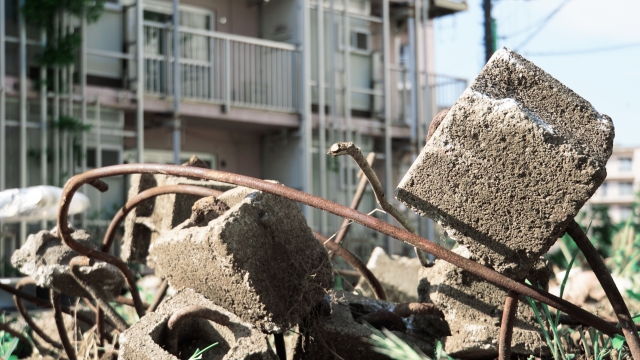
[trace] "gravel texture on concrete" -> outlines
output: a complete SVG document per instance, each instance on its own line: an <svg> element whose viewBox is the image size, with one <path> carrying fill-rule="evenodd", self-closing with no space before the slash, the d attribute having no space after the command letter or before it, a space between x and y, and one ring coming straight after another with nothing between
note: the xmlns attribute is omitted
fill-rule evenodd
<svg viewBox="0 0 640 360"><path fill-rule="evenodd" d="M388 302L418 302L418 297L417 288L419 283L418 272L422 266L418 258L411 258L395 255L390 256L380 247L376 247L372 252L369 260L367 266L379 281L386 293ZM366 280L361 277L356 285L356 289L361 291L364 296L371 297L375 297L372 289Z"/></svg>

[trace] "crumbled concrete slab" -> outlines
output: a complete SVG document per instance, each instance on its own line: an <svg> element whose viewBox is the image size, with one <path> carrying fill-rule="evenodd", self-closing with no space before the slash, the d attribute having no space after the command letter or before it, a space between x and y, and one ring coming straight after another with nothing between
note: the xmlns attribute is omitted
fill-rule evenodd
<svg viewBox="0 0 640 360"><path fill-rule="evenodd" d="M218 342L218 344L203 354L202 359L207 360L217 359L228 360L274 360L278 358L269 346L266 335L250 324L243 322L239 317L220 307L192 289L185 288L180 290L172 297L164 302L155 312L145 315L142 319L120 335L120 360L175 360L179 358L167 352L164 348L167 329L167 323L171 315L183 307L194 305L203 306L217 311L229 317L231 323L228 327L200 318L186 319L178 331L179 347L181 358L187 359L197 348L201 349L213 343Z"/></svg>
<svg viewBox="0 0 640 360"><path fill-rule="evenodd" d="M386 360L390 358L373 351L371 345L364 340L372 335L372 331L366 325L359 323L358 319L377 311L393 311L394 304L381 300L372 299L340 291L331 290L325 297L316 317L304 323L300 330L304 335L302 340L295 349L293 359L298 360L366 359L379 360ZM426 354L433 354L436 339L423 337L406 330L404 331L391 331L410 346ZM377 328L386 327L384 323L373 324ZM408 328L411 324L407 318Z"/></svg>
<svg viewBox="0 0 640 360"><path fill-rule="evenodd" d="M168 278L171 285L177 288L190 287L202 294L215 303L227 309L266 332L282 332L295 325L306 316L332 285L332 267L325 250L316 240L301 211L293 201L263 192L239 187L224 193L217 198L230 208L222 214L199 214L186 221L154 242L150 249L148 262L158 275ZM216 207L201 206L203 209ZM207 222L199 219L212 219Z"/></svg>
<svg viewBox="0 0 640 360"><path fill-rule="evenodd" d="M29 235L25 244L12 255L11 262L20 272L33 278L37 286L49 288L68 295L90 298L92 297L72 276L69 264L72 258L81 255L63 243L57 232L57 227L50 231L45 230ZM120 271L114 266L104 262L97 261L91 266L81 266L80 270L88 282L103 290L108 300L114 300L119 295L124 285L124 279ZM76 230L70 227L72 239L91 249L98 250L97 246L93 243L89 234L82 230Z"/></svg>
<svg viewBox="0 0 640 360"><path fill-rule="evenodd" d="M449 357L471 359L478 358L497 358L501 319L507 292L457 267L442 260L436 260L433 267L420 269L421 280L419 288L420 302L432 302L443 312L451 333L444 342L444 348ZM540 333L539 327L533 311L523 297L519 300L513 333L512 350L514 354L542 356L550 356L550 351ZM529 277L547 285L551 271L545 261L540 261L535 270ZM430 320L417 315L412 325L416 331L430 332L432 324ZM453 251L467 258L472 258L471 252L461 245Z"/></svg>
<svg viewBox="0 0 640 360"><path fill-rule="evenodd" d="M145 264L149 247L157 238L189 218L191 214L191 208L200 197L186 194L167 194L150 199L142 203L131 212L125 220L125 230L122 247L121 258L128 263L136 263ZM192 185L210 188L217 190L224 191L234 188L234 185L213 181L163 175L141 174L133 174L131 178L131 185L128 197L132 198L141 192L154 187L169 185ZM206 163L194 156L190 161L181 165L207 168Z"/></svg>
<svg viewBox="0 0 640 360"><path fill-rule="evenodd" d="M369 260L367 266L379 281L384 289L387 296L387 300L391 302L414 302L418 301L418 297L417 288L419 283L418 272L421 267L420 261L416 258L411 258L394 255L390 256L380 247L376 247L372 252ZM370 297L374 297L373 291L369 284L361 277L356 287L365 296Z"/></svg>
<svg viewBox="0 0 640 360"><path fill-rule="evenodd" d="M591 104L535 65L512 51L504 48L497 51L478 76L450 110L397 188L396 197L421 215L430 217L445 226L451 238L469 247L481 262L508 276L518 279L519 274L525 274L562 234L582 206L594 193L606 177L606 163L612 151L614 128L610 118L596 111Z"/></svg>

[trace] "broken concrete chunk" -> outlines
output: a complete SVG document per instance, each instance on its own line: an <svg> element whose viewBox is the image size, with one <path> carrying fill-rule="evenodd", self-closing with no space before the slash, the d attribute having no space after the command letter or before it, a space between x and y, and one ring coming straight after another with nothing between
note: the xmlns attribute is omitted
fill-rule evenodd
<svg viewBox="0 0 640 360"><path fill-rule="evenodd" d="M32 277L38 286L50 288L67 295L91 298L91 295L80 286L73 277L69 265L70 260L81 255L65 245L57 234L57 228L50 231L45 230L29 235L25 244L12 255L11 264L24 274ZM103 289L109 300L113 300L119 295L124 284L124 278L118 269L114 266L104 262L95 262L93 266L80 266L80 271L84 274L87 281L99 288ZM76 241L89 248L97 250L97 246L92 242L90 236L83 230L75 230L70 227L72 232L71 237Z"/></svg>
<svg viewBox="0 0 640 360"><path fill-rule="evenodd" d="M387 296L387 300L391 302L414 302L418 301L418 297L417 288L419 283L418 272L421 267L420 261L416 258L411 258L394 255L390 257L381 247L376 247L373 251L369 260L367 266L379 281L384 289ZM361 277L355 289L362 291L363 296L374 297L373 291L368 283Z"/></svg>
<svg viewBox="0 0 640 360"><path fill-rule="evenodd" d="M582 206L594 193L606 176L606 163L612 151L614 129L610 118L597 112L592 105L545 72L516 53L504 48L497 52L448 113L397 188L396 197L421 215L433 218L444 226L452 238L467 246L480 262L516 279L527 271L564 231Z"/></svg>
<svg viewBox="0 0 640 360"><path fill-rule="evenodd" d="M200 197L192 195L180 194L167 194L145 201L129 214L125 220L125 233L123 239L122 258L125 262L145 264L150 244L163 234L188 219L191 214L191 208ZM167 185L195 185L223 191L231 189L234 185L212 181L162 175L142 174L131 175L131 186L129 192L129 200L142 191L155 187ZM194 156L183 166L207 167L206 163Z"/></svg>
<svg viewBox="0 0 640 360"><path fill-rule="evenodd" d="M266 332L281 332L295 325L308 314L332 283L332 268L326 252L316 240L301 211L293 201L275 195L239 187L221 195L217 198L231 209L221 215L204 213L198 216L212 219L208 223L188 220L154 242L151 246L148 262L158 275L168 278L172 286L192 288L217 304L227 309Z"/></svg>
<svg viewBox="0 0 640 360"><path fill-rule="evenodd" d="M193 318L187 319L178 331L179 342L178 347L182 358L186 359L198 349L202 349L214 343L219 343L203 354L202 359L243 360L274 360L278 358L270 348L266 336L253 326L244 322L235 315L216 305L200 294L191 289L181 289L172 297L164 302L155 312L147 314L138 322L120 335L120 352L119 359L126 360L175 360L179 359L164 349L166 337L167 323L172 314L185 306L196 305L203 306L217 311L229 317L231 323L228 327L200 318Z"/></svg>
<svg viewBox="0 0 640 360"><path fill-rule="evenodd" d="M432 302L442 311L451 331L451 336L447 337L444 343L445 350L448 355L455 358L497 358L501 319L507 292L457 267L442 260L436 260L434 267L420 269L421 282L418 290L421 302ZM538 323L532 309L523 297L519 300L513 332L512 349L513 354L544 356L550 355L550 351L539 331ZM541 261L534 274L527 276L547 284L550 275L550 271L545 261ZM423 321L423 315L417 315L413 323L415 331L431 332L431 321ZM461 246L453 251L469 259L472 255L465 247Z"/></svg>

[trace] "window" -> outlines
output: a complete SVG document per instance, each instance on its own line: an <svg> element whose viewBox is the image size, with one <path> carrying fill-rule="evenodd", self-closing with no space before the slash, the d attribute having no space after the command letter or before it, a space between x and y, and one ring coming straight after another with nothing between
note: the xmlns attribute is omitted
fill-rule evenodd
<svg viewBox="0 0 640 360"><path fill-rule="evenodd" d="M116 165L120 164L120 151L111 149L102 149L101 154L102 152L101 166L107 166ZM87 149L87 168L97 168L97 151L95 148Z"/></svg>
<svg viewBox="0 0 640 360"><path fill-rule="evenodd" d="M618 170L622 172L627 172L632 170L632 159L630 158L619 158L618 161Z"/></svg>
<svg viewBox="0 0 640 360"><path fill-rule="evenodd" d="M619 195L623 196L632 195L634 194L633 188L633 184L634 183L625 181L619 183Z"/></svg>
<svg viewBox="0 0 640 360"><path fill-rule="evenodd" d="M609 185L609 183L605 181L602 184L598 190L598 191L599 196L603 196L601 197L607 196L608 189Z"/></svg>
<svg viewBox="0 0 640 360"><path fill-rule="evenodd" d="M371 50L371 46L370 31L365 28L351 28L350 31L349 42L351 51L358 52L364 52L369 53ZM342 25L338 30L338 45L340 50L344 49L344 34Z"/></svg>

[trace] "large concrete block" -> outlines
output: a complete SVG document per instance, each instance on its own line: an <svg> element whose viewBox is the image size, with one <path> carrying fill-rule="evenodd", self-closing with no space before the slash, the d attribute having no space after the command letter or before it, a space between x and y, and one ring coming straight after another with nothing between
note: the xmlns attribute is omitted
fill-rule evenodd
<svg viewBox="0 0 640 360"><path fill-rule="evenodd" d="M510 50L504 48L497 51L478 76L450 110L397 188L395 197L422 215L442 223L452 238L467 246L480 262L508 276L518 279L549 249L583 205L593 194L606 177L605 165L612 151L614 128L610 118L596 111L591 104L532 63Z"/></svg>
<svg viewBox="0 0 640 360"><path fill-rule="evenodd" d="M189 287L266 332L281 332L295 325L308 314L332 283L332 268L325 249L318 243L298 206L291 200L254 190L239 187L221 194L217 199L227 205L229 210L219 214L220 205L207 206L206 201L216 202L215 198L206 198L199 201L192 217L154 242L150 249L149 263L159 275L167 277L174 288ZM202 214L208 208L213 214Z"/></svg>
<svg viewBox="0 0 640 360"><path fill-rule="evenodd" d="M192 195L180 194L166 194L143 202L130 213L125 220L125 229L121 257L125 262L145 264L149 247L157 238L189 218L191 214L191 207L200 197ZM233 185L212 181L162 175L142 174L133 174L131 178L131 186L129 192L129 199L144 191L154 187L169 185L195 185L225 191L234 187ZM194 157L189 163L183 165L188 166L207 167L200 160Z"/></svg>
<svg viewBox="0 0 640 360"><path fill-rule="evenodd" d="M367 266L379 281L385 291L388 301L393 302L416 302L418 298L417 288L419 283L418 272L422 266L417 258L411 258L395 255L389 256L381 247L376 247L373 251L369 260ZM355 289L362 291L363 296L374 297L373 290L365 279L361 277Z"/></svg>
<svg viewBox="0 0 640 360"><path fill-rule="evenodd" d="M147 314L138 322L119 336L120 345L119 360L177 360L178 358L165 350L167 335L167 323L172 314L184 307L194 305L203 306L217 311L229 317L230 323L228 327L200 318L192 318L185 320L178 331L178 348L181 354L180 358L186 359L198 349L202 349L216 342L219 343L203 354L202 359L243 360L274 360L278 358L268 344L267 337L250 324L244 322L235 315L216 305L191 289L181 289L174 296L162 303L155 312Z"/></svg>
<svg viewBox="0 0 640 360"><path fill-rule="evenodd" d="M90 294L73 278L69 264L72 259L81 255L64 244L57 234L57 227L50 231L44 230L28 236L26 243L11 256L11 264L24 274L32 277L38 286L49 288L68 295L91 298ZM124 279L120 271L114 266L104 262L97 262L90 266L83 266L79 268L89 283L94 284L96 288L103 290L108 299L113 300L119 295L124 284ZM97 251L97 246L92 242L89 234L82 230L72 230L71 237L78 242Z"/></svg>
<svg viewBox="0 0 640 360"><path fill-rule="evenodd" d="M501 319L507 292L459 268L442 260L436 260L434 266L420 269L421 282L418 290L421 302L432 302L443 312L451 333L445 340L445 351L450 357L467 359L480 358L497 358ZM539 331L539 326L532 309L522 296L518 305L512 340L512 352L516 354L542 356L550 356L550 351ZM541 260L528 277L544 285L548 283L551 270L547 267L547 263ZM419 314L413 322L414 329L418 331L431 332L432 322ZM453 251L467 258L472 257L467 248L461 246Z"/></svg>

